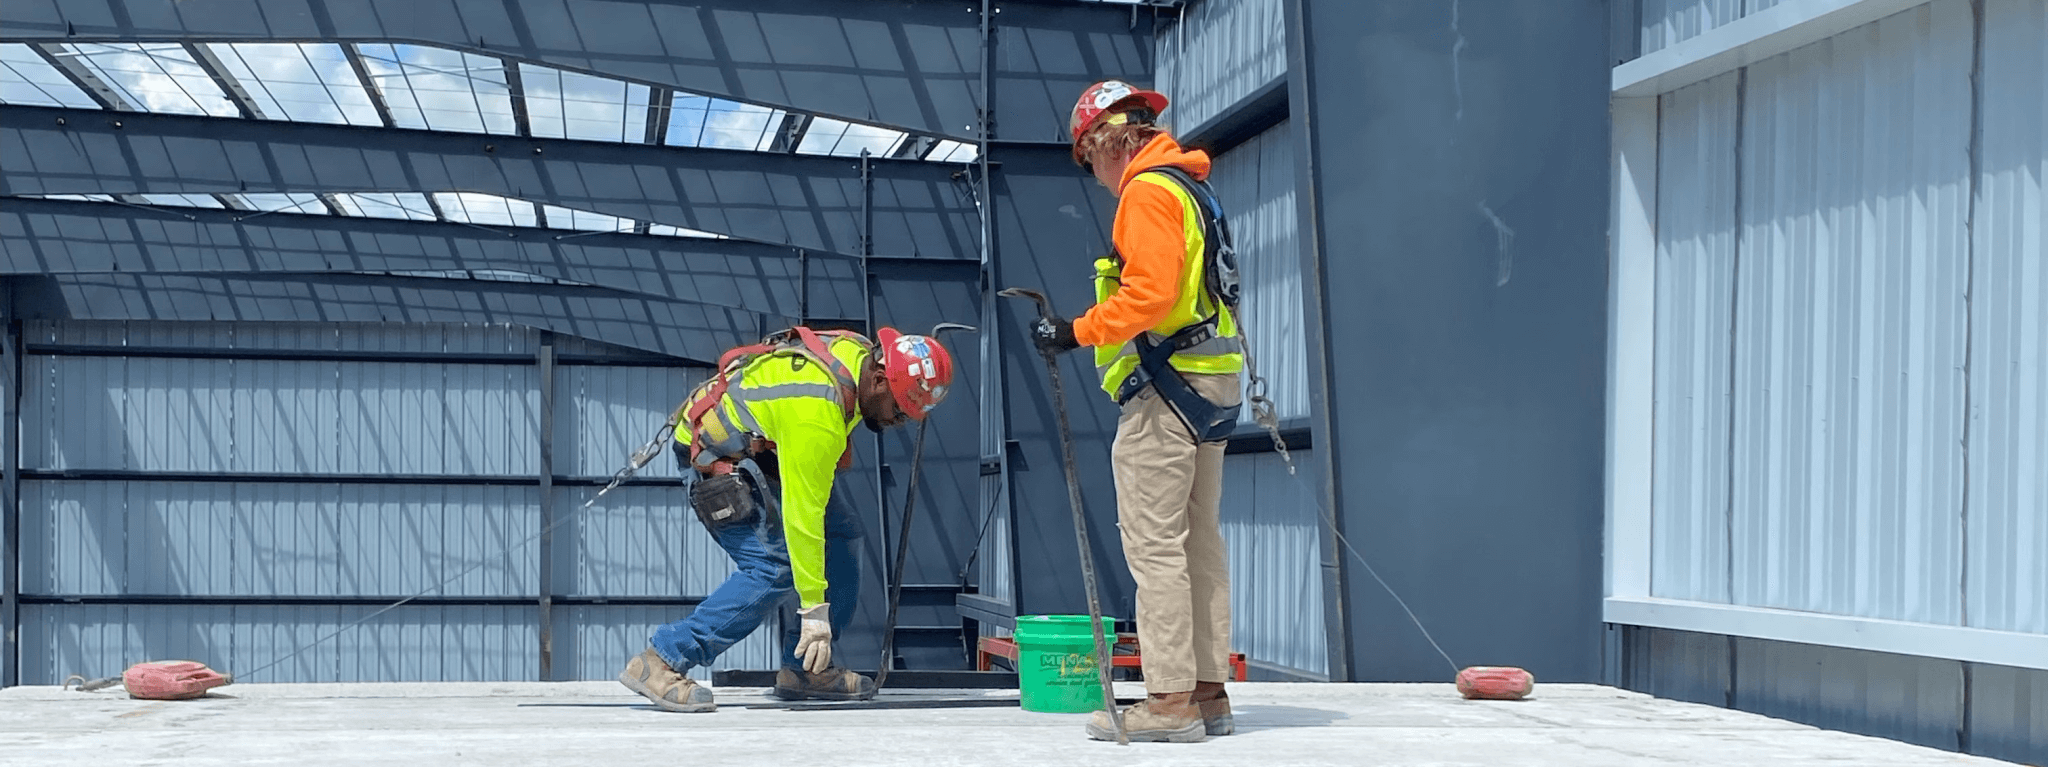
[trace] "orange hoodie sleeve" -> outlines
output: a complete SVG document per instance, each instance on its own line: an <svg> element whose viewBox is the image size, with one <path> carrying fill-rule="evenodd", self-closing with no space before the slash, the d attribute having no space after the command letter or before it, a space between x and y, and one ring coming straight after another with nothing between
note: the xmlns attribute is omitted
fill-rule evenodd
<svg viewBox="0 0 2048 767"><path fill-rule="evenodd" d="M1125 261L1118 291L1074 321L1075 339L1089 346L1118 346L1164 321L1179 297L1179 287L1187 261L1181 201L1155 183L1125 183L1113 224L1112 240Z"/></svg>

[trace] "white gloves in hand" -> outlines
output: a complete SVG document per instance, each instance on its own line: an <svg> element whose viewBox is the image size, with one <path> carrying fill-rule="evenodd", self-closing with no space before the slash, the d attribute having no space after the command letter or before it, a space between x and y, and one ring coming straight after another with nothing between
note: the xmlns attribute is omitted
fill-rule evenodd
<svg viewBox="0 0 2048 767"><path fill-rule="evenodd" d="M829 615L829 603L821 603L811 608L799 610L801 621L800 634L795 652L805 669L811 673L821 673L830 667L833 635Z"/></svg>

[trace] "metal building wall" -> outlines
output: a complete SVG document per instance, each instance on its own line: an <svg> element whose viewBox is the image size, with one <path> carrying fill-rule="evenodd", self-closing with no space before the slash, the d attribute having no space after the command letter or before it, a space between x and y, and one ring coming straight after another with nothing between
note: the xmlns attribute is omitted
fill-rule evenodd
<svg viewBox="0 0 2048 767"><path fill-rule="evenodd" d="M1227 213L1239 256L1244 297L1242 312L1246 336L1282 420L1306 418L1309 413L1304 323L1294 172L1295 155L1288 122L1284 121L1214 158L1210 180ZM1248 423L1251 415L1247 410L1241 419Z"/></svg>
<svg viewBox="0 0 2048 767"><path fill-rule="evenodd" d="M1730 329L1735 266L1735 139L1737 75L1730 74L1668 94L1662 98L1659 189L1656 314L1657 333L1654 410L1656 422L1652 480L1654 537L1652 591L1656 596L1724 603L1729 597L1727 500L1729 484Z"/></svg>
<svg viewBox="0 0 2048 767"><path fill-rule="evenodd" d="M1973 224L1971 302L1969 503L1965 513L1968 564L1965 569L1967 626L2048 634L2048 341L2048 3L2037 0L1989 0L1985 4L1980 156Z"/></svg>
<svg viewBox="0 0 2048 767"><path fill-rule="evenodd" d="M2048 426L2042 304L2048 288L2042 265L2044 91L2044 5L2028 0L1985 4L1980 137L1973 146L1971 85L1976 24L1967 0L1939 0L1662 98L1658 228L1658 318L1653 591L1657 596L2036 633L2048 630L2048 526L2040 523Z"/></svg>
<svg viewBox="0 0 2048 767"><path fill-rule="evenodd" d="M1742 604L1935 623L1960 620L1963 383L1973 17L1965 0L1942 0L1749 67L1744 100L1736 303L1733 597Z"/></svg>
<svg viewBox="0 0 2048 767"><path fill-rule="evenodd" d="M1186 130L1215 118L1239 100L1287 75L1283 3L1279 0L1204 0L1183 6L1159 27L1155 37L1156 71L1153 87L1170 97L1173 106L1165 116L1173 127Z"/></svg>
<svg viewBox="0 0 2048 767"><path fill-rule="evenodd" d="M145 658L192 657L245 674L401 597L421 592L455 603L401 606L253 678L262 681L535 679L539 612L540 576L540 367L517 362L550 341L566 355L609 355L617 367L557 366L555 475L575 482L552 489L556 516L570 513L656 428L699 371L622 358L617 348L505 326L415 326L270 323L29 323L24 371L23 593L32 597L23 609L23 683L50 684L70 673L103 674ZM556 678L606 678L643 643L651 627L688 613L684 598L706 594L731 566L664 485L628 485L555 532L555 594L623 601L555 607ZM396 362L259 358L264 353L309 349L426 355ZM775 662L764 631L721 658L723 667L766 668ZM462 362L434 362L434 355L495 355ZM673 476L673 466L657 461L646 475Z"/></svg>
<svg viewBox="0 0 2048 767"><path fill-rule="evenodd" d="M1226 458L1222 510L1223 532L1228 546L1231 580L1232 648L1257 664L1278 666L1316 676L1324 675L1328 668L1328 644L1324 621L1321 513L1314 498L1317 465L1307 451L1292 452L1297 474L1291 475L1277 452L1232 454Z"/></svg>
<svg viewBox="0 0 2048 767"><path fill-rule="evenodd" d="M1673 45L1740 18L1778 5L1783 0L1640 0L1641 52L1646 54Z"/></svg>

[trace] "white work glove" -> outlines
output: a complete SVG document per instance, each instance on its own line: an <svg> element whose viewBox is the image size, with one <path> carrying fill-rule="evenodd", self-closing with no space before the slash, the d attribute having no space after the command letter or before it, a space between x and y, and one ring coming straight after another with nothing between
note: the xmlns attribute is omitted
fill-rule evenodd
<svg viewBox="0 0 2048 767"><path fill-rule="evenodd" d="M806 670L814 674L823 672L830 666L833 636L829 614L829 603L821 603L811 608L799 610L801 621L800 635L795 652Z"/></svg>

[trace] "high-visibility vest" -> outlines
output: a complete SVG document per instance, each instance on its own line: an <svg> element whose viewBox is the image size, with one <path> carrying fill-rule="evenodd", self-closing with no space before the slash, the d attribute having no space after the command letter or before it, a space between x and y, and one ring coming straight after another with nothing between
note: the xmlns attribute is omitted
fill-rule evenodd
<svg viewBox="0 0 2048 767"><path fill-rule="evenodd" d="M1229 247L1229 238L1211 194L1199 203L1191 188L1195 180L1162 167L1145 171L1133 177L1132 183L1150 183L1165 189L1181 203L1186 264L1175 304L1162 321L1146 332L1153 343L1161 343L1188 328L1205 323L1213 326L1206 332L1191 333L1168 361L1172 368L1186 373L1223 374L1239 372L1243 367L1243 347L1234 311L1235 274L1228 275L1229 301L1215 294L1210 278L1222 249ZM1105 390L1115 398L1138 364L1138 347L1133 340L1114 348L1096 347L1095 360ZM1095 293L1099 304L1120 290L1123 261L1120 255L1096 260ZM1234 254L1225 267L1235 270Z"/></svg>
<svg viewBox="0 0 2048 767"><path fill-rule="evenodd" d="M707 474L726 473L734 463L775 447L749 409L772 400L794 397L824 398L838 404L850 425L858 411L858 375L834 350L841 344L857 344L857 353L873 354L873 344L865 337L849 331L814 331L800 326L771 336L760 344L735 348L721 357L719 372L693 390L671 416L679 449L686 449L692 466ZM819 383L814 374L796 374L811 364L827 372L831 383ZM851 451L842 453L841 469L850 461Z"/></svg>

